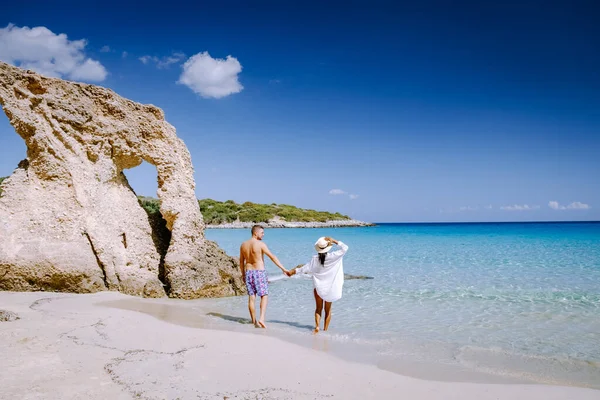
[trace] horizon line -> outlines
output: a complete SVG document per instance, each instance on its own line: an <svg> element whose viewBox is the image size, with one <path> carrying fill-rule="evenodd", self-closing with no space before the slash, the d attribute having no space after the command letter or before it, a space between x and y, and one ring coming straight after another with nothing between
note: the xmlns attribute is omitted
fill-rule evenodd
<svg viewBox="0 0 600 400"><path fill-rule="evenodd" d="M600 223L600 220L557 220L542 220L538 221L430 221L408 222L370 222L376 224L512 224L535 223Z"/></svg>

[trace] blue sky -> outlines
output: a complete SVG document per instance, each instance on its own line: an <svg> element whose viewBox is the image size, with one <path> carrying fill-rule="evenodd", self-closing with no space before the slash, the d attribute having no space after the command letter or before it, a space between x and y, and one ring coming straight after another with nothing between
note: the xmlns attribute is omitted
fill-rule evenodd
<svg viewBox="0 0 600 400"><path fill-rule="evenodd" d="M0 59L18 65L30 65L48 74L107 86L126 98L160 106L192 153L198 197L264 203L284 203L321 210L338 211L359 219L380 222L570 220L600 220L600 23L600 8L591 1L559 2L537 1L507 2L406 2L253 2L186 3L175 1L129 5L125 2L27 2L7 2L0 15ZM0 119L0 176L9 175L25 154L25 145L3 115ZM138 194L156 197L156 170L150 165L124 171ZM30 28L43 33L32 40Z"/></svg>

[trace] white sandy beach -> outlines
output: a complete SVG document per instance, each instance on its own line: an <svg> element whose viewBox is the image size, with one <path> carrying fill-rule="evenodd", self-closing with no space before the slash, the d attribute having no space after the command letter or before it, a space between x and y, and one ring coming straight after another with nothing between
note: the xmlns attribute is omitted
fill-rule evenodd
<svg viewBox="0 0 600 400"><path fill-rule="evenodd" d="M400 375L370 365L348 362L321 351L310 349L268 336L265 331L248 327L248 334L212 329L208 318L203 322L186 323L192 310L176 300L134 299L153 310L155 316L108 306L133 298L116 292L103 292L90 295L0 292L0 309L18 313L20 320L0 322L0 399L342 399L544 399L600 399L600 391L582 388L529 384L495 384L428 381ZM181 325L160 320L161 312L168 310L171 318L180 319Z"/></svg>

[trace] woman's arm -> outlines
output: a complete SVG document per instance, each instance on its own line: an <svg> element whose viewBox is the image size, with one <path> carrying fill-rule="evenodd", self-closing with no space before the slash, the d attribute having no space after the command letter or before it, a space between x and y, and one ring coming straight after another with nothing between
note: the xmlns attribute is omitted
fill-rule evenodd
<svg viewBox="0 0 600 400"><path fill-rule="evenodd" d="M333 243L337 245L339 244L339 240L338 242L336 239L329 237L325 237L325 241L326 239L329 243Z"/></svg>
<svg viewBox="0 0 600 400"><path fill-rule="evenodd" d="M347 251L348 250L348 246L344 243L341 241L339 241L330 237L325 237L325 238L329 243L333 243L339 246L341 250L337 250L328 254L332 257L336 259L343 256Z"/></svg>
<svg viewBox="0 0 600 400"><path fill-rule="evenodd" d="M296 266L296 267L289 271L288 276L290 276L290 277L299 273L306 273L310 272L311 261L310 263L305 264L301 266L301 265Z"/></svg>

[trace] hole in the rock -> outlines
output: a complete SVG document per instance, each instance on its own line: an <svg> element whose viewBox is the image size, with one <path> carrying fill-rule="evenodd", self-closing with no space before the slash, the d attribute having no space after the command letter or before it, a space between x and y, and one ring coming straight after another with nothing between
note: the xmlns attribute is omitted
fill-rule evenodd
<svg viewBox="0 0 600 400"><path fill-rule="evenodd" d="M21 161L26 158L27 149L24 140L16 133L14 128L10 124L8 119L4 113L0 111L0 197L2 192L1 185L3 179L11 175Z"/></svg>
<svg viewBox="0 0 600 400"><path fill-rule="evenodd" d="M131 188L133 189L137 196L149 197L156 198L158 186L157 181L157 170L153 165L144 161L139 166L131 169L127 169L123 171Z"/></svg>
<svg viewBox="0 0 600 400"><path fill-rule="evenodd" d="M155 167L147 162L143 162L140 166L123 171L131 188L137 196L141 207L146 211L152 231L152 239L157 250L160 256L159 273L159 279L165 286L167 293L170 291L165 276L164 259L170 243L171 237L171 232L167 227L160 211L160 202L156 195L158 186L157 179L157 172Z"/></svg>

